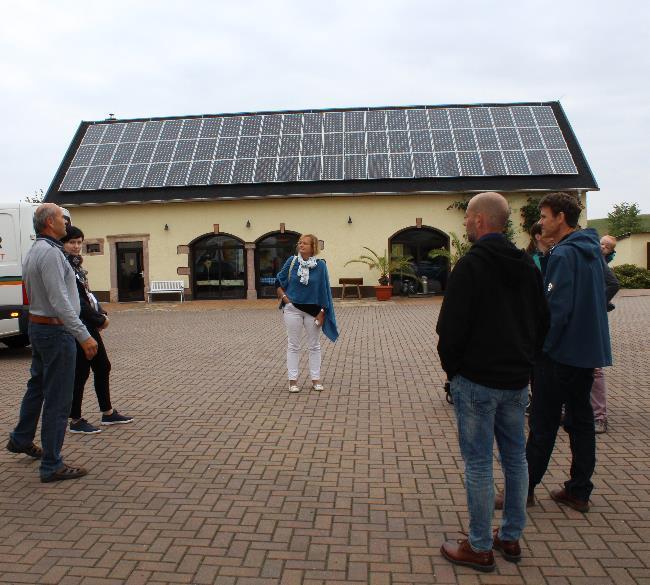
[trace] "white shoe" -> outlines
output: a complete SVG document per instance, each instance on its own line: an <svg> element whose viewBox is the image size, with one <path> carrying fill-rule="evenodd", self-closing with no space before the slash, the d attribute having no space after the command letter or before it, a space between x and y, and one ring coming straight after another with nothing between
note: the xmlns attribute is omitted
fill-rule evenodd
<svg viewBox="0 0 650 585"><path fill-rule="evenodd" d="M317 383L312 385L312 389L315 391L319 391L319 392L324 390L324 386L320 383Z"/></svg>
<svg viewBox="0 0 650 585"><path fill-rule="evenodd" d="M290 385L289 390L290 393L295 393L300 392L300 387L296 385Z"/></svg>

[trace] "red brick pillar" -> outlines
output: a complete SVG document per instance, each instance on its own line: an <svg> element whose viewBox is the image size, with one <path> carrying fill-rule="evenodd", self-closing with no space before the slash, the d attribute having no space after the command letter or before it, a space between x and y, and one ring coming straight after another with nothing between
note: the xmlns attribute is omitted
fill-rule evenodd
<svg viewBox="0 0 650 585"><path fill-rule="evenodd" d="M255 266L254 261L255 243L245 243L246 256L247 288L247 294L246 296L247 300L253 300L257 299L257 293L255 284Z"/></svg>

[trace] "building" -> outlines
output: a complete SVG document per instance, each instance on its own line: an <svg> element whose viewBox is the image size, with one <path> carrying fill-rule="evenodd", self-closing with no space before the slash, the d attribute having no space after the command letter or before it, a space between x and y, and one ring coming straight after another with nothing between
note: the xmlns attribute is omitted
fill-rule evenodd
<svg viewBox="0 0 650 585"><path fill-rule="evenodd" d="M361 254L365 245L379 252L412 256L418 275L428 277L430 290L445 289L446 261L427 257L430 249L449 247L451 233L463 234L463 212L452 205L469 195L490 189L505 194L513 209L514 228L518 228L518 211L530 196L558 190L575 192L584 202L587 191L599 189L559 102L531 103L314 110L81 122L45 198L71 209L74 223L85 231L85 263L98 296L113 301L141 300L148 282L183 277L189 298L254 298L274 296L273 275L291 253L300 233L315 233L321 241L333 288L338 289L339 278L364 277L364 294L371 295L378 276L359 264L346 266L344 262ZM527 235L518 233L518 244L526 245Z"/></svg>

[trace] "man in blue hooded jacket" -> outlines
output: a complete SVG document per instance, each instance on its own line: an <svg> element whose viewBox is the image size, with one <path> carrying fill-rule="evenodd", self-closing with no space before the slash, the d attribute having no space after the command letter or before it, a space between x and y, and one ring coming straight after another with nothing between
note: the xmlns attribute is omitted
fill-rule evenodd
<svg viewBox="0 0 650 585"><path fill-rule="evenodd" d="M591 480L595 467L595 437L594 418L590 398L594 368L611 365L611 352L600 244L596 231L592 229L581 230L578 225L581 206L577 198L567 193L552 193L545 196L540 203L540 222L543 236L553 239L557 244L549 253L544 284L551 320L550 327L544 343L542 356L535 365L535 385L529 422L530 429L526 449L529 472L528 506L534 505L534 489L541 481L547 469L557 436L563 404L566 412L566 429L569 434L572 456L570 475L563 488L551 491L551 498L582 512L588 512L590 495L593 489Z"/></svg>

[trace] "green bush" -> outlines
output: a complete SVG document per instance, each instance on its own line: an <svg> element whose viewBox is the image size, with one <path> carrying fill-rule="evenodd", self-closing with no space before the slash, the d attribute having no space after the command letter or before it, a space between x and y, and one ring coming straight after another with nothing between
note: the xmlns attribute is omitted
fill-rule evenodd
<svg viewBox="0 0 650 585"><path fill-rule="evenodd" d="M612 268L619 281L621 288L632 289L650 289L650 270L644 269L632 264L623 264Z"/></svg>

